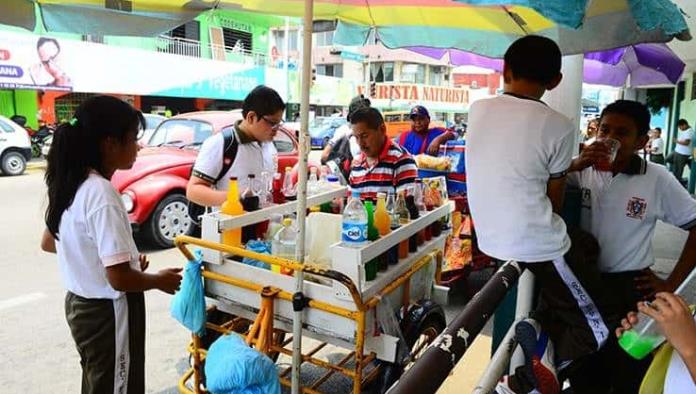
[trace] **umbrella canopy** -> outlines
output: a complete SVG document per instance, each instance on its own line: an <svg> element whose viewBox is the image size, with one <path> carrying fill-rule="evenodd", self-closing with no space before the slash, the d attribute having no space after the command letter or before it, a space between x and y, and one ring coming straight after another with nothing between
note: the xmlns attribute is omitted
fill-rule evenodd
<svg viewBox="0 0 696 394"><path fill-rule="evenodd" d="M684 62L665 44L638 44L613 50L586 53L584 56L583 79L586 83L618 87L625 86L635 87L656 85L675 84L679 81L685 68ZM436 59L441 59L448 55L450 65L457 66L472 65L502 72L503 64L502 60L487 57L460 50L423 47L412 47L408 50Z"/></svg>
<svg viewBox="0 0 696 394"><path fill-rule="evenodd" d="M687 26L678 8L668 0L601 0L586 4L588 0L507 0L503 1L483 0L457 1L451 0L315 0L313 18L317 20L338 20L335 43L346 45L364 45L371 30L375 30L381 42L391 48L421 45L442 48L457 48L493 57L501 57L511 42L523 35L538 34L554 39L566 55L619 47L641 42L666 42L675 37L682 39L690 39ZM304 0L33 0L41 9L45 26L48 31L64 31L84 34L98 32L105 35L155 35L191 19L201 12L213 9L231 9L291 16L302 16ZM0 23L18 24L33 30L34 16L33 7L27 7L28 0L4 0L0 6Z"/></svg>

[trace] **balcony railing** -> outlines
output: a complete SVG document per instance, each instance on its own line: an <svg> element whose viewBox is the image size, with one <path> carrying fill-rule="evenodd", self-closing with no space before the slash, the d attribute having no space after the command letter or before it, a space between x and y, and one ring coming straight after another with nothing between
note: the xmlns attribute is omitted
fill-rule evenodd
<svg viewBox="0 0 696 394"><path fill-rule="evenodd" d="M223 45L211 44L203 45L200 41L164 36L159 36L155 38L156 42L157 51L166 53L199 58L209 58L214 60L229 61L260 66L266 66L273 67L273 64L266 53L247 50L241 47L228 47Z"/></svg>

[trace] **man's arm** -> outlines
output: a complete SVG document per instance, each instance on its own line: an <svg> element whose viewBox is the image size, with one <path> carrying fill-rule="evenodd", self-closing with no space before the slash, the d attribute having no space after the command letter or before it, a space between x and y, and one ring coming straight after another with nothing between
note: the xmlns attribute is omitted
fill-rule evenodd
<svg viewBox="0 0 696 394"><path fill-rule="evenodd" d="M427 149L427 153L434 156L438 154L440 145L445 143L450 140L455 138L454 132L446 131L440 135L435 137Z"/></svg>
<svg viewBox="0 0 696 394"><path fill-rule="evenodd" d="M202 206L221 206L226 200L226 191L221 191L212 189L212 184L204 179L192 175L188 183L186 193L186 197L190 200Z"/></svg>

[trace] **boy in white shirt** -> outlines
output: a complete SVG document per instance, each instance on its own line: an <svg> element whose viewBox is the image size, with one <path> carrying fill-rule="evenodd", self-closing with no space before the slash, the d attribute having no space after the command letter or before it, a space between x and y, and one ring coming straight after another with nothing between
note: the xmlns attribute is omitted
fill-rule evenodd
<svg viewBox="0 0 696 394"><path fill-rule="evenodd" d="M665 164L664 151L664 141L661 137L661 128L657 127L653 131L653 137L650 143L650 161L654 163L663 165Z"/></svg>
<svg viewBox="0 0 696 394"><path fill-rule="evenodd" d="M582 189L581 227L596 237L600 247L599 266L603 288L611 289L610 296L602 300L605 304L599 305L610 329L614 330L625 315L636 308L637 301L653 298L657 292L673 292L696 265L696 202L663 166L647 162L635 153L647 143L650 118L649 111L644 105L634 101L620 100L604 108L601 118L597 142L585 148L579 157L574 160L568 176L568 183ZM644 374L651 359L633 360L617 346L616 340L613 336L600 351L575 364L570 374L571 384L575 393L636 393ZM652 250L652 241L657 219L689 231L689 236L677 265L666 280L657 277L650 268L655 262ZM610 138L619 141L620 147L608 171L596 170L596 164L607 159L608 149L603 140Z"/></svg>
<svg viewBox="0 0 696 394"><path fill-rule="evenodd" d="M545 92L555 88L561 81L561 53L556 43L547 38L530 35L517 40L506 51L504 68L505 94L495 98L477 101L470 107L466 161L469 204L476 226L480 250L499 260L516 260L522 267L532 271L541 290L540 303L546 312L535 313L535 320L525 320L516 326L516 338L521 344L527 358L526 369L517 382L510 382L511 390L529 392L528 384L544 393L561 391L555 375L555 363L546 352L532 366L533 352L541 340L538 321L551 339L559 360L569 361L596 351L608 337L609 333L583 280L579 280L566 262L564 255L572 248L565 224L559 215L563 202L565 179L577 141L577 128L564 116L540 101ZM500 392L509 392L508 388L501 388Z"/></svg>
<svg viewBox="0 0 696 394"><path fill-rule="evenodd" d="M687 164L692 155L692 150L691 146L694 136L693 130L685 119L680 119L677 124L679 131L674 151L667 157L666 162L669 163L673 174L681 183L684 168Z"/></svg>

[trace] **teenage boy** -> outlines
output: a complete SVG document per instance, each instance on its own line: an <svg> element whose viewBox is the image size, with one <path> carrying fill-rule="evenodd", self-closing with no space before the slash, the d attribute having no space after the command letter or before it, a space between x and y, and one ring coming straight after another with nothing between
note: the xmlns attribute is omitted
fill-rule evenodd
<svg viewBox="0 0 696 394"><path fill-rule="evenodd" d="M285 105L282 99L276 91L266 86L257 86L248 94L243 103L242 110L243 119L234 124L231 144L226 142L225 131L215 134L204 141L194 164L192 174L187 187L187 198L202 206L213 207L220 206L227 199L227 191L230 177L236 177L240 180L246 180L249 174L254 174L258 180L263 171L274 172L276 151L273 140L282 121L282 117ZM225 173L221 174L226 167Z"/></svg>
<svg viewBox="0 0 696 394"><path fill-rule="evenodd" d="M651 141L649 142L650 148L650 161L654 163L663 165L665 164L664 151L664 141L661 137L661 128L657 127L653 131L653 135Z"/></svg>
<svg viewBox="0 0 696 394"><path fill-rule="evenodd" d="M606 340L609 333L586 287L569 267L564 257L571 245L564 221L559 215L563 200L566 173L570 166L577 139L577 128L564 116L540 101L545 92L555 88L561 81L561 52L556 43L547 38L530 35L513 42L504 56L504 94L495 98L477 101L470 107L466 162L469 204L476 226L480 250L499 260L513 260L533 272L541 292L541 301L552 313L537 314L534 321L530 319L516 325L517 340L532 345L522 347L530 361L533 355L528 353L538 339L519 338L522 332L539 334L537 320L551 338L559 360L570 361L597 350ZM536 388L548 392L559 392L552 360L545 359L549 354L544 354L532 377L527 369L527 380L535 380Z"/></svg>
<svg viewBox="0 0 696 394"><path fill-rule="evenodd" d="M599 264L602 286L611 290L611 296L605 298L606 305L600 305L610 329L614 330L629 311L635 311L637 302L646 299L652 299L657 292L673 292L696 265L696 202L671 174L663 166L647 162L634 152L647 144L650 116L647 107L635 101L620 100L604 108L601 117L597 142L585 148L579 157L574 159L567 182L582 189L581 227L595 236L600 246ZM650 363L650 358L638 361L631 358L618 347L615 336L611 336L606 345L597 353L578 363L569 377L575 393L636 393L646 370ZM652 248L652 241L657 220L665 222L689 231L689 236L677 265L665 280L660 278L649 268L655 263ZM598 171L594 165L606 159L608 152L603 140L609 138L619 141L620 147L609 171Z"/></svg>
<svg viewBox="0 0 696 394"><path fill-rule="evenodd" d="M694 137L694 132L687 121L684 119L680 119L677 124L679 130L675 147L673 152L667 157L666 162L670 164L670 167L675 177L681 182L684 168L687 164L692 155L691 143Z"/></svg>

